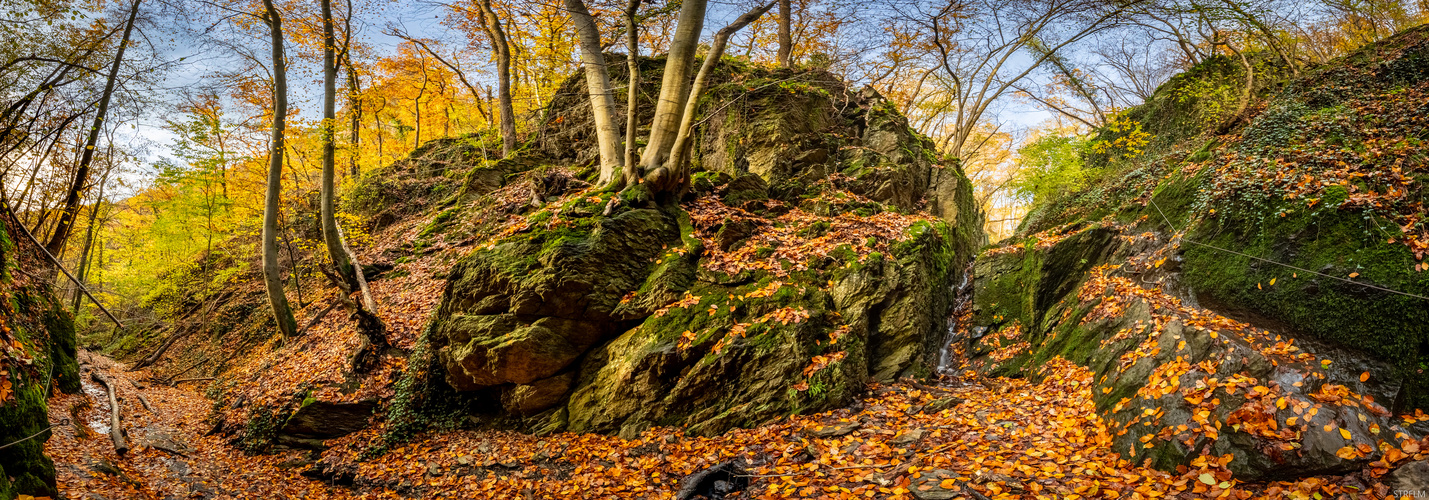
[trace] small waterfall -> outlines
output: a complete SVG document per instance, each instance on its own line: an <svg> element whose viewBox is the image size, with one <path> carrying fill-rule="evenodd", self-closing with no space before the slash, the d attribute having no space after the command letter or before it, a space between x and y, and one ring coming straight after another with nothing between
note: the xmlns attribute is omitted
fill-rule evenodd
<svg viewBox="0 0 1429 500"><path fill-rule="evenodd" d="M949 377L956 375L953 364L959 356L957 346L959 329L963 326L960 322L969 312L972 304L973 266L971 261L964 270L961 283L950 290L954 297L954 304L948 322L947 330L943 341L939 360L936 371L940 376Z"/></svg>

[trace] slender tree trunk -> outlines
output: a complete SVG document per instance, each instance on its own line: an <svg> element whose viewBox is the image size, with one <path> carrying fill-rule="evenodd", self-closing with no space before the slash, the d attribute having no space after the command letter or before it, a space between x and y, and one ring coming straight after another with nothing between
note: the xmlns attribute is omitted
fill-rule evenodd
<svg viewBox="0 0 1429 500"><path fill-rule="evenodd" d="M415 151L421 145L421 110L420 99L425 91L425 82L414 100L414 135L413 150Z"/></svg>
<svg viewBox="0 0 1429 500"><path fill-rule="evenodd" d="M489 36L496 53L499 102L500 125L503 143L503 156L510 157L516 151L516 131L511 82L511 52L507 37L497 13L489 0L480 0L483 25Z"/></svg>
<svg viewBox="0 0 1429 500"><path fill-rule="evenodd" d="M710 75L724 53L728 40L732 35L755 21L774 6L774 1L763 6L757 7L737 18L734 22L718 31L691 87L680 122L678 132L666 169L671 172L681 185L688 181L689 174L688 159L691 133L699 99L706 87Z"/></svg>
<svg viewBox="0 0 1429 500"><path fill-rule="evenodd" d="M335 109L337 69L335 57L335 40L331 4L331 0L320 0L320 6L323 23L323 71L324 91L322 100L323 118L320 134L322 156L320 196L320 223L324 241L330 257L339 276L351 284L355 284L354 265L343 250L343 246L335 218L335 129L336 113Z"/></svg>
<svg viewBox="0 0 1429 500"><path fill-rule="evenodd" d="M87 277L91 264L90 255L92 251L95 228L97 220L97 215L103 202L104 190L109 171L101 179L97 197L93 204L79 264L76 273L78 283L83 284ZM72 314L77 314L83 294L76 288L72 304Z"/></svg>
<svg viewBox="0 0 1429 500"><path fill-rule="evenodd" d="M274 85L272 133L270 152L270 159L261 236L263 271L268 296L278 329L285 336L290 337L296 335L296 322L284 292L281 273L278 260L278 211L280 202L287 108L286 75L281 18L272 0L264 0L266 20L271 30L271 36Z"/></svg>
<svg viewBox="0 0 1429 500"><path fill-rule="evenodd" d="M637 14L641 0L629 0L625 12L625 17L628 81L626 120L622 182L626 187L639 181L639 173L636 161L635 146L638 123L638 100L641 81L638 60L639 54Z"/></svg>
<svg viewBox="0 0 1429 500"><path fill-rule="evenodd" d="M600 157L600 173L598 184L604 186L614 182L621 170L620 133L614 122L615 106L614 92L609 77L603 53L599 28L582 0L565 0L565 5L580 38L581 61L584 68L589 100L592 108Z"/></svg>
<svg viewBox="0 0 1429 500"><path fill-rule="evenodd" d="M793 46L791 30L792 18L792 8L790 0L778 0L779 7L778 18L778 44L777 61L780 66L789 69L792 65L791 59Z"/></svg>
<svg viewBox="0 0 1429 500"><path fill-rule="evenodd" d="M645 182L655 182L655 191L663 191L672 186L666 182L668 174L659 168L664 166L678 134L680 119L689 95L690 80L697 46L702 29L708 0L688 0L682 4L679 19L668 56L648 143L642 155L642 169L645 173Z"/></svg>
<svg viewBox="0 0 1429 500"><path fill-rule="evenodd" d="M358 88L359 83L354 66L349 59L347 63L349 116L350 120L350 132L349 174L354 181L360 178L360 173L357 159L360 152L360 123L362 115L358 96L360 92Z"/></svg>
<svg viewBox="0 0 1429 500"><path fill-rule="evenodd" d="M126 26L108 75L104 91L98 106L93 124L89 132L75 176L74 181L66 195L57 225L45 249L57 256L61 254L73 225L81 195L87 184L90 167L92 163L97 142L112 96L121 64L136 18L140 0L133 0Z"/></svg>

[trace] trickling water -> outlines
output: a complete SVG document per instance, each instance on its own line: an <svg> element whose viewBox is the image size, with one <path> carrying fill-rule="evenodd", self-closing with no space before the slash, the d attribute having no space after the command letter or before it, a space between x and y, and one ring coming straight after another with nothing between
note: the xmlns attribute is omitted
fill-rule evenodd
<svg viewBox="0 0 1429 500"><path fill-rule="evenodd" d="M972 262L964 269L962 281L959 285L951 290L954 296L954 303L943 342L939 361L937 367L937 374L944 376L952 376L954 371L953 362L957 356L956 347L960 326L960 318L966 314L971 305L973 280L972 271Z"/></svg>
<svg viewBox="0 0 1429 500"><path fill-rule="evenodd" d="M81 384L84 392L93 402L92 409L88 411L87 425L95 432L100 435L106 435L110 432L108 410L109 405L108 394L105 389L86 377L81 377Z"/></svg>

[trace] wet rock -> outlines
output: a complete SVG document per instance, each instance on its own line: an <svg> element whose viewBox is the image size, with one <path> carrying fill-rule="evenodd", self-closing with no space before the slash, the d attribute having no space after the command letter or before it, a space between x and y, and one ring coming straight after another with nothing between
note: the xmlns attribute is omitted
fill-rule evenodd
<svg viewBox="0 0 1429 500"><path fill-rule="evenodd" d="M155 426L149 426L141 429L143 437L138 440L141 445L174 454L185 456L192 451L177 430Z"/></svg>
<svg viewBox="0 0 1429 500"><path fill-rule="evenodd" d="M910 489L914 497L920 500L949 500L958 498L983 499L987 498L971 488L965 483L955 480L960 475L957 471L941 469L920 472L914 475L910 484ZM944 488L944 480L954 480Z"/></svg>
<svg viewBox="0 0 1429 500"><path fill-rule="evenodd" d="M965 400L961 398L949 396L951 397L940 398L929 403L922 408L921 412L930 414L934 414L950 408L953 408L963 403Z"/></svg>
<svg viewBox="0 0 1429 500"><path fill-rule="evenodd" d="M888 444L898 447L906 447L917 442L923 438L926 433L925 429L919 428L908 430L903 432L896 437L890 440Z"/></svg>

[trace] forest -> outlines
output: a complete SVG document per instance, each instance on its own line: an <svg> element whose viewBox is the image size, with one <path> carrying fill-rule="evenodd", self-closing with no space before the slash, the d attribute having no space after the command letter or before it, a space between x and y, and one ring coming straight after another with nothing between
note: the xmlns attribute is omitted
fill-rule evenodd
<svg viewBox="0 0 1429 500"><path fill-rule="evenodd" d="M0 499L417 498L1371 499L1429 499L1429 37L1429 0L340 0L0 0L0 460Z"/></svg>

